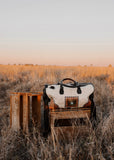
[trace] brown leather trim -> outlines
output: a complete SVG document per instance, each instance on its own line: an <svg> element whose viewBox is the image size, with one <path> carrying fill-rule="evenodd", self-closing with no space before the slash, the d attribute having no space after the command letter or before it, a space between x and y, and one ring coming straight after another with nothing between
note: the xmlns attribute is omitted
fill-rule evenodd
<svg viewBox="0 0 114 160"><path fill-rule="evenodd" d="M88 103L87 103L82 107L91 107L91 101L89 99Z"/></svg>

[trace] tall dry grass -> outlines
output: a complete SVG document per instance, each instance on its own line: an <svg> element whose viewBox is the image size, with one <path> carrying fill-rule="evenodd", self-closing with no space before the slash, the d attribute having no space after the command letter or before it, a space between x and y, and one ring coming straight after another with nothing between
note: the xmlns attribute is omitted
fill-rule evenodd
<svg viewBox="0 0 114 160"><path fill-rule="evenodd" d="M0 65L0 159L15 159L19 160L26 159L47 159L51 160L55 159L60 160L66 159L70 160L72 159L81 160L112 160L114 153L114 91L114 67L86 67L77 66L79 67L45 66L26 66ZM97 109L97 125L94 131L91 127L88 128L89 134L84 137L80 137L76 134L71 140L64 141L57 141L56 148L54 148L52 138L50 134L47 138L42 137L39 132L39 128L33 128L32 132L25 135L21 133L16 133L12 131L9 127L9 97L11 91L42 91L44 84L56 83L65 77L69 77L74 79L80 82L90 82L94 84L95 88L95 102Z"/></svg>

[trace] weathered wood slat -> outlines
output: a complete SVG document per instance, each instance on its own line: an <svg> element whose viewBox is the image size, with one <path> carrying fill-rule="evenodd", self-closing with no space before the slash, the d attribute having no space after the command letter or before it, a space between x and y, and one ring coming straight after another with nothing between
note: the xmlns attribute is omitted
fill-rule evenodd
<svg viewBox="0 0 114 160"><path fill-rule="evenodd" d="M17 131L20 129L20 95L18 94L14 95L12 95L11 98L11 124L13 129Z"/></svg>
<svg viewBox="0 0 114 160"><path fill-rule="evenodd" d="M80 111L69 111L55 112L50 112L50 114L51 118L58 119L65 119L68 118L66 119L71 118L85 118L90 117L90 112L92 111L88 110L82 110L84 111L78 110Z"/></svg>

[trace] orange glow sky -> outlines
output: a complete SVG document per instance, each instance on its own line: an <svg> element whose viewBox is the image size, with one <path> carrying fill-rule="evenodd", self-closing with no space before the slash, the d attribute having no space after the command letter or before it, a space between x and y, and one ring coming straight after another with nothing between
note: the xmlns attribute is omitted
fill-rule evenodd
<svg viewBox="0 0 114 160"><path fill-rule="evenodd" d="M31 63L29 64L62 65L89 65L91 64L101 66L106 66L110 64L114 65L114 0L98 0L94 1L88 0L51 0L5 0L0 2L0 64L24 64Z"/></svg>

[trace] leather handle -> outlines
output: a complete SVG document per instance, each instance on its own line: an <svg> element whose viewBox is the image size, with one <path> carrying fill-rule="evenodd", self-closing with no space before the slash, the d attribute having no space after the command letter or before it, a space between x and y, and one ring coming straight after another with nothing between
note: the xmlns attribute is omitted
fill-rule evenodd
<svg viewBox="0 0 114 160"><path fill-rule="evenodd" d="M66 78L64 79L60 82L61 87L62 86L70 87L73 88L71 87L76 87L78 83L79 82L77 82L74 80L70 78ZM71 86L68 85L63 83L63 82L67 80L72 81L73 82Z"/></svg>
<svg viewBox="0 0 114 160"><path fill-rule="evenodd" d="M70 87L71 88L75 88L76 87L78 83L72 79L70 78L66 78L64 79L59 83L60 85L60 89L59 93L62 94L64 94L64 87L62 86ZM71 85L66 84L62 83L67 80L69 80L73 82Z"/></svg>

